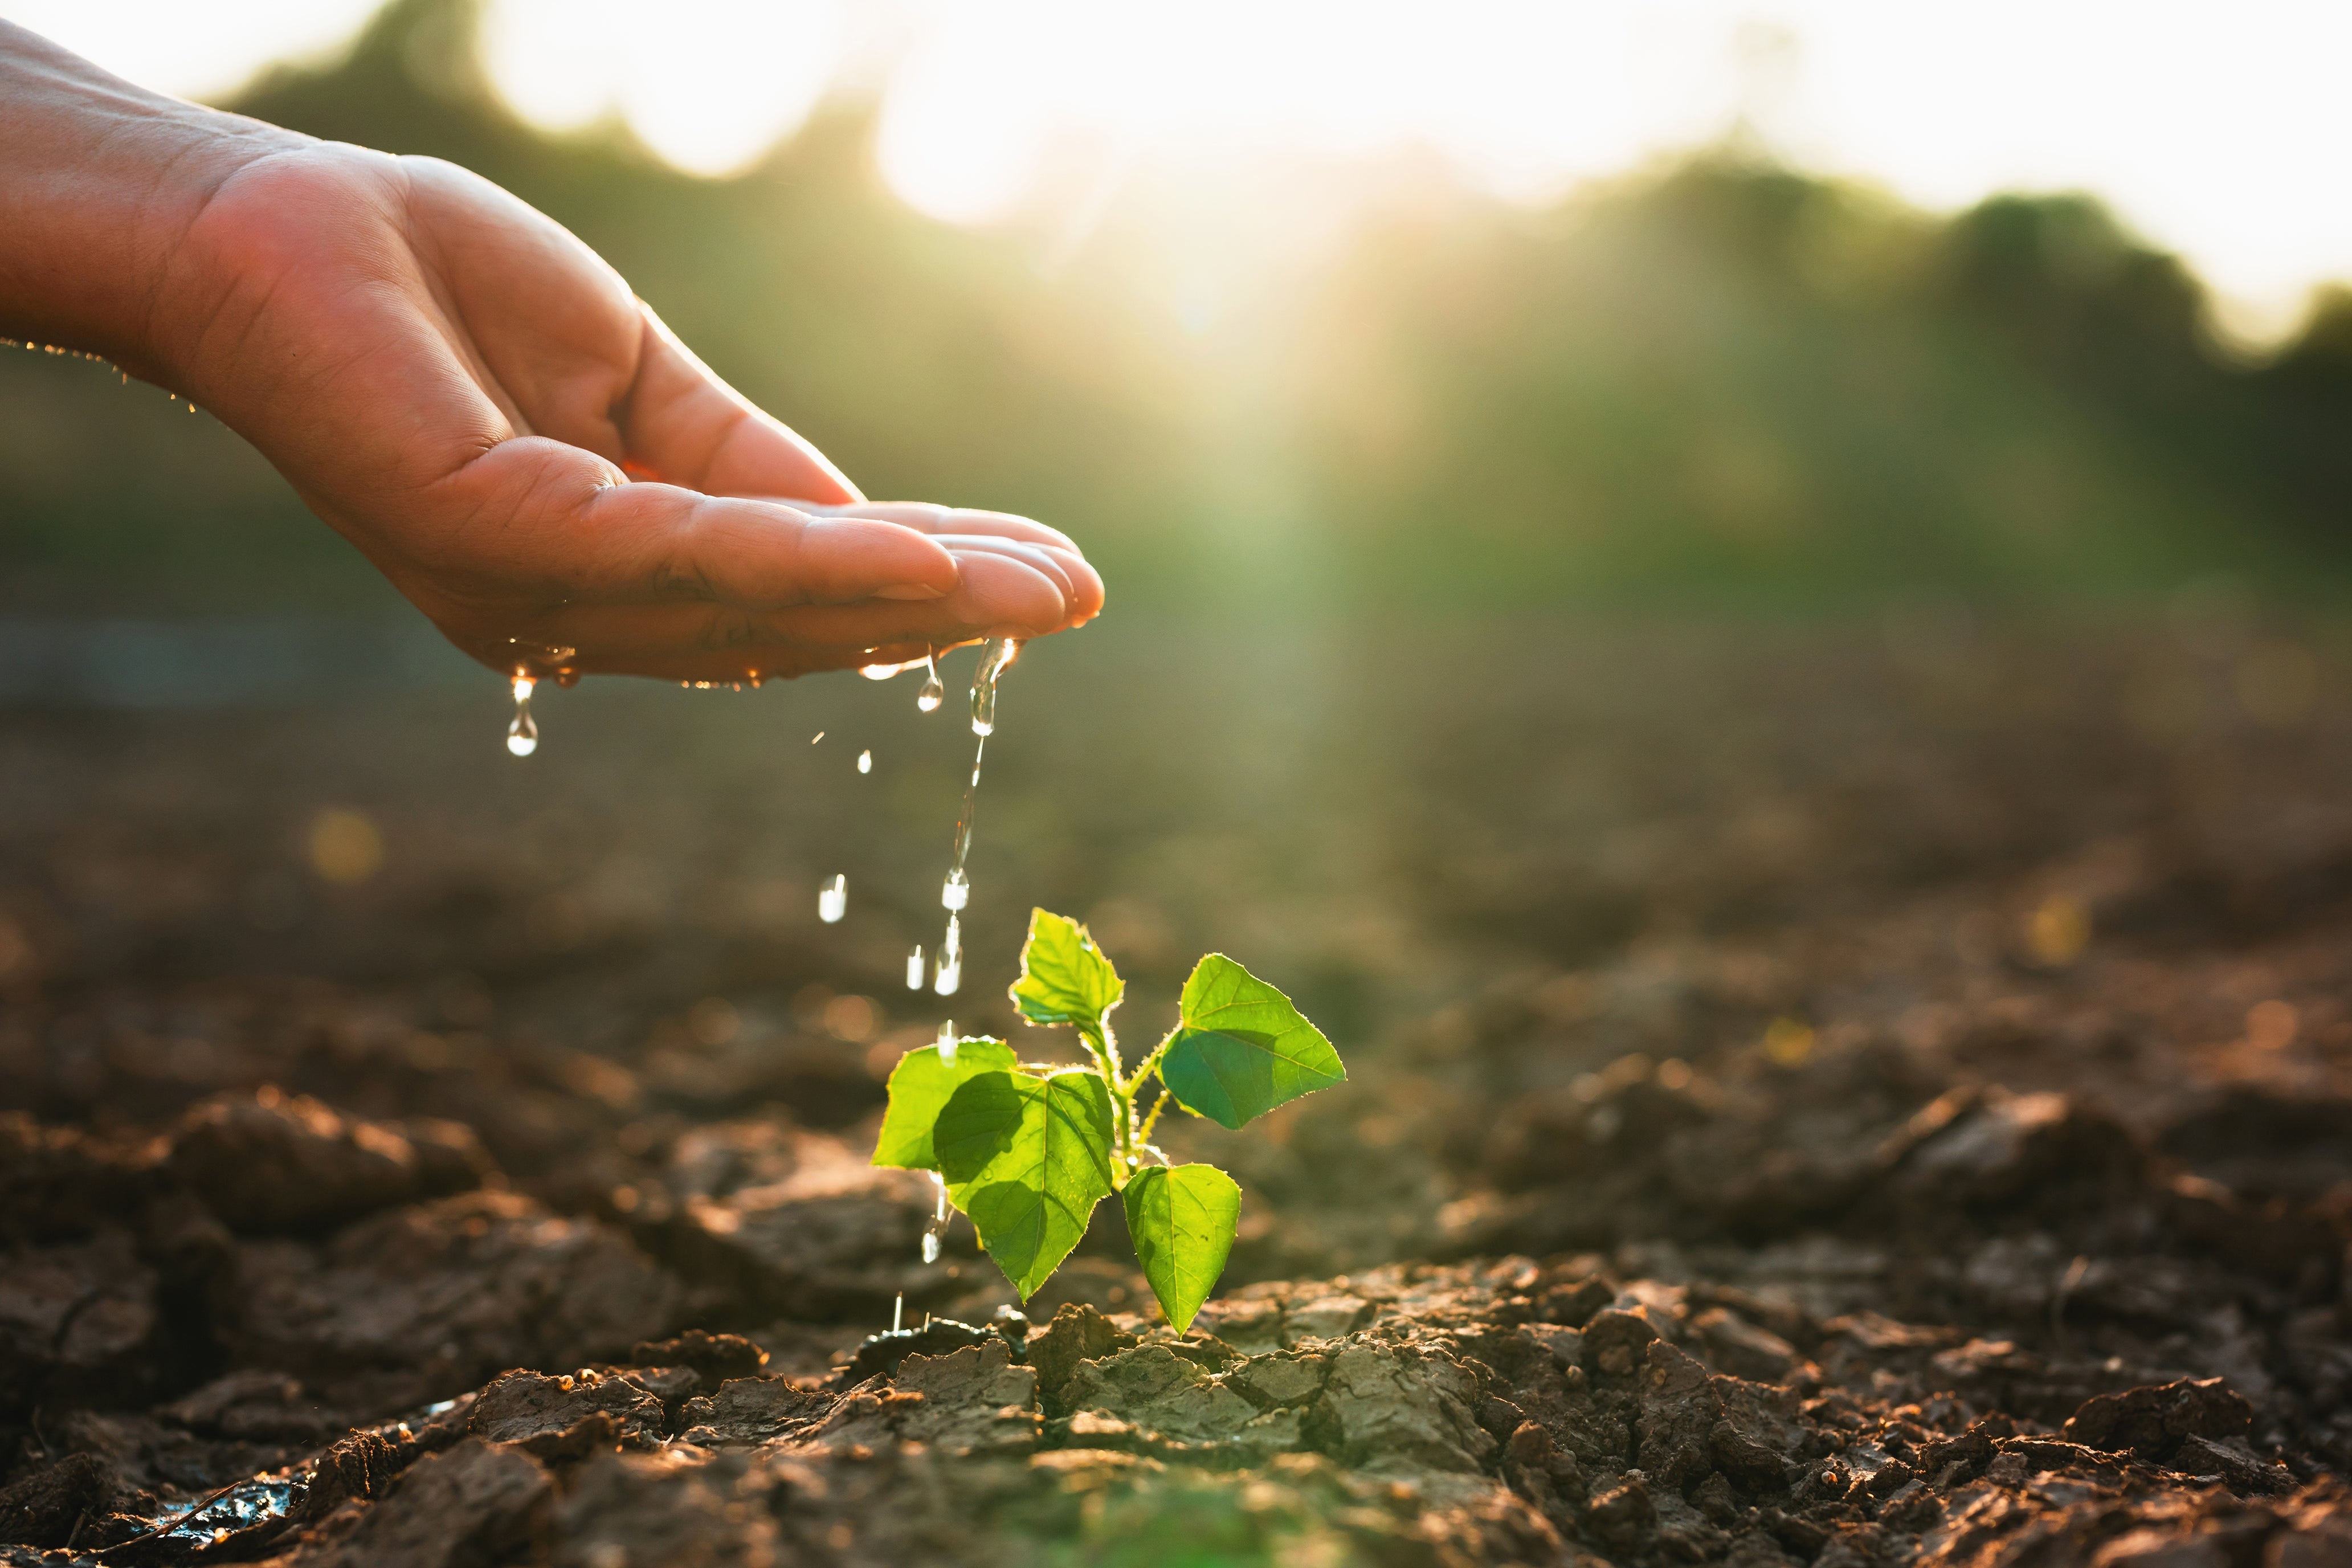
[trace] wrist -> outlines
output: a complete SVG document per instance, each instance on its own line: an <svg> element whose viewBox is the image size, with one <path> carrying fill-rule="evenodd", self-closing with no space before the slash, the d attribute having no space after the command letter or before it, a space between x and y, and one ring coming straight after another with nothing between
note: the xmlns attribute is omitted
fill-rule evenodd
<svg viewBox="0 0 2352 1568"><path fill-rule="evenodd" d="M239 169L261 156L309 141L294 133L141 89L6 22L0 22L0 335L97 353L147 379L173 383L158 310L180 241L212 195Z"/></svg>

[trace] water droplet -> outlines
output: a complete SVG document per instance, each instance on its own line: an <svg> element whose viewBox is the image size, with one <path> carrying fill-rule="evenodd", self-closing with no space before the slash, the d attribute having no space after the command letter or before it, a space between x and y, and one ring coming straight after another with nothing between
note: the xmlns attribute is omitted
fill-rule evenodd
<svg viewBox="0 0 2352 1568"><path fill-rule="evenodd" d="M538 742L538 730L529 704L536 683L529 675L516 674L511 682L516 710L507 733L507 748L515 757L526 757L535 752Z"/></svg>
<svg viewBox="0 0 2352 1568"><path fill-rule="evenodd" d="M904 1296L902 1291L898 1294L894 1305L892 1323L890 1332L897 1333L902 1331Z"/></svg>
<svg viewBox="0 0 2352 1568"><path fill-rule="evenodd" d="M940 901L943 907L950 911L960 911L967 907L970 896L970 886L966 873L961 865L950 870L943 884Z"/></svg>
<svg viewBox="0 0 2352 1568"><path fill-rule="evenodd" d="M906 984L908 990L919 992L923 987L925 976L924 952L922 945L919 943L912 947L906 964Z"/></svg>
<svg viewBox="0 0 2352 1568"><path fill-rule="evenodd" d="M961 952L959 917L950 914L946 931L935 964L933 988L936 994L943 996L955 994L960 986Z"/></svg>
<svg viewBox="0 0 2352 1568"><path fill-rule="evenodd" d="M821 730L813 736L810 743L814 745L823 740L826 731Z"/></svg>
<svg viewBox="0 0 2352 1568"><path fill-rule="evenodd" d="M943 1177L935 1171L932 1175L936 1190L935 1208L922 1238L922 1259L927 1264L933 1264L939 1260L950 1218L950 1204Z"/></svg>
<svg viewBox="0 0 2352 1568"><path fill-rule="evenodd" d="M971 729L976 735L986 737L993 731L998 679L1004 669L1017 654L1018 642L1011 638L992 638L985 644L975 675L971 694Z"/></svg>
<svg viewBox="0 0 2352 1568"><path fill-rule="evenodd" d="M869 774L872 771L872 753L870 750L861 751L857 763L857 772L862 774Z"/></svg>
<svg viewBox="0 0 2352 1568"><path fill-rule="evenodd" d="M835 874L824 884L821 889L818 908L821 921L826 923L838 922L845 914L846 902L845 874Z"/></svg>
<svg viewBox="0 0 2352 1568"><path fill-rule="evenodd" d="M956 1060L960 1047L960 1040L951 1019L942 1022L936 1044L936 1047L942 1062L951 1068Z"/></svg>
<svg viewBox="0 0 2352 1568"><path fill-rule="evenodd" d="M919 711L926 713L936 711L944 702L944 686L938 669L935 652L927 651L926 662L927 679L918 694L917 704Z"/></svg>

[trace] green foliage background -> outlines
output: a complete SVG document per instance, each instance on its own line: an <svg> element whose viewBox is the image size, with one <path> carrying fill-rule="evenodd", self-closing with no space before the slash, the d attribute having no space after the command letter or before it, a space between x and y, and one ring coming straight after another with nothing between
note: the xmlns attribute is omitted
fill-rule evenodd
<svg viewBox="0 0 2352 1568"><path fill-rule="evenodd" d="M898 205L872 170L870 113L836 105L749 174L714 182L671 172L615 130L551 140L501 110L474 67L471 10L459 0L398 0L339 63L268 75L232 106L314 133L463 163L541 206L608 257L707 361L831 453L866 489L1033 512L1082 535L1119 605L1265 614L1426 605L1469 609L1706 598L1801 605L1916 593L2025 599L2139 592L2222 572L2259 585L2331 595L2343 583L2352 459L2352 292L2335 295L2283 355L2236 364L2208 343L2197 281L2084 198L2000 198L1944 221L1726 149L1531 213L1443 189L1368 220L1328 265L1269 282L1249 306L1195 331L1165 300L1156 258L1117 212L1066 266L1042 268L1034 236L959 232ZM0 569L19 605L183 608L388 605L389 594L234 437L85 361L0 353Z"/></svg>

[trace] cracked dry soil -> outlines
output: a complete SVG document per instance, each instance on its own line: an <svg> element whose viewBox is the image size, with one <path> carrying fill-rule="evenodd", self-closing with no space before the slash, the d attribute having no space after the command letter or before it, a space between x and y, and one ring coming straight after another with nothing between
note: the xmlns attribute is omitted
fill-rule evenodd
<svg viewBox="0 0 2352 1568"><path fill-rule="evenodd" d="M0 899L0 1562L41 1564L639 1568L675 1564L1735 1564L1738 1568L2345 1568L2352 1563L2352 700L2323 647L2302 710L2245 701L2244 662L2277 647L2151 632L1931 648L1831 639L1660 660L1657 647L1572 649L1588 668L1640 667L1641 689L1387 683L1288 765L1328 816L1265 891L1306 932L1265 966L1313 977L1354 1078L1237 1139L1187 1127L1179 1153L1232 1163L1245 1188L1245 1229L1222 1290L1183 1337L1155 1321L1111 1221L1022 1314L961 1223L938 1265L919 1261L929 1183L866 1165L883 1070L932 1020L892 1017L887 966L804 918L767 915L712 825L683 821L614 892L634 786L656 787L638 708L567 737L601 786L530 802L573 825L570 854L498 858L517 799L446 805L452 783L387 740L236 798L125 784L160 770L192 778L291 725L11 723ZM1143 990L1169 987L1219 896L1286 830L1248 795L1183 816L1181 778L1116 816L1008 826L1011 856L1129 841L1155 822L1213 869L1151 923L1105 897L1140 879L1133 865L1051 862L1045 902L1087 910ZM394 857L379 881L271 926L286 889L249 880L306 801L350 797L363 768ZM917 1329L869 1339L902 1294Z"/></svg>

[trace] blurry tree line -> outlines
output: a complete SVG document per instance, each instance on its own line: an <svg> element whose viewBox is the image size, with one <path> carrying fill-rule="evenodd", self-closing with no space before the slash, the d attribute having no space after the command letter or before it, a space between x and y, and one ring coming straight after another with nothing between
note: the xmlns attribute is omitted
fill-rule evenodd
<svg viewBox="0 0 2352 1568"><path fill-rule="evenodd" d="M547 211L609 258L698 353L747 394L812 437L868 490L1029 511L1080 533L1113 584L1115 604L1374 605L1430 598L1460 606L1615 602L1704 593L1801 602L1882 592L2027 596L2137 590L2223 571L2265 584L2331 588L2352 562L2352 292L2333 294L2283 353L2238 364L2208 342L2198 281L2084 197L1999 197L1945 220L1727 148L1529 213L1454 192L1366 218L1339 255L1205 331L1155 299L1116 218L1066 266L1041 269L1034 244L937 225L898 204L872 170L870 110L833 107L750 173L717 182L671 172L615 128L549 138L508 114L479 76L467 0L396 0L336 64L269 73L228 106L311 133L464 163ZM0 564L17 605L254 605L377 602L387 593L235 437L87 361L0 353Z"/></svg>

